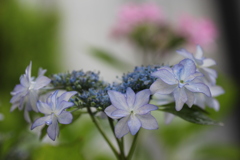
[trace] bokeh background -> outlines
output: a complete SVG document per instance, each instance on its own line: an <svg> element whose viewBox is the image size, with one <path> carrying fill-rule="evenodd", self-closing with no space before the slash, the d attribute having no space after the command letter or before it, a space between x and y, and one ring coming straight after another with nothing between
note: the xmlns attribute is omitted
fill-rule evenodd
<svg viewBox="0 0 240 160"><path fill-rule="evenodd" d="M83 69L85 71L100 71L100 77L109 82L117 81L117 76L120 77L124 73L132 71L134 67L143 63L143 55L126 40L117 40L112 36L111 31L117 20L117 15L120 7L130 2L135 3L153 3L160 7L164 14L165 19L173 26L177 26L180 14L188 14L197 19L205 17L212 20L216 27L218 35L210 47L204 48L206 55L218 61L216 69L219 73L218 84L224 88L226 93L218 97L221 107L219 113L210 109L211 117L224 123L224 127L216 126L200 126L175 118L171 124L165 126L163 115L159 113L155 113L158 118L160 129L156 131L142 131L134 159L171 160L240 160L239 133L239 84L240 77L239 73L240 29L240 15L239 11L240 1L202 0L167 0L144 0L129 1L125 0L104 0L100 1L90 0L0 0L0 159L6 160L15 159L23 160L64 159L101 160L115 159L113 155L87 116L83 116L62 130L58 141L52 142L46 137L40 142L37 131L30 131L30 125L25 122L21 111L16 110L10 113L10 93L18 82L20 77L31 60L33 64L33 75L36 75L39 67L46 68L48 77L54 73ZM164 63L173 64L179 59L173 49L164 59ZM104 127L108 128L105 121L101 120ZM126 139L132 139L129 134Z"/></svg>

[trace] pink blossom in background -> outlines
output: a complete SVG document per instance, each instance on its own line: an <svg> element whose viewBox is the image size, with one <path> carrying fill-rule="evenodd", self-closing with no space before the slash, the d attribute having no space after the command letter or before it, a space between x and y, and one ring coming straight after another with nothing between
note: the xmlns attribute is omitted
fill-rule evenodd
<svg viewBox="0 0 240 160"><path fill-rule="evenodd" d="M164 19L163 13L162 12L160 8L156 5L151 3L147 4L135 4L131 3L121 7L118 13L117 23L116 23L114 28L113 29L113 35L117 36L121 35L125 35L127 34L136 26L143 23L152 23L156 24L163 23Z"/></svg>
<svg viewBox="0 0 240 160"><path fill-rule="evenodd" d="M205 18L203 19L197 19L188 15L183 15L185 16L180 17L179 22L179 33L183 36L187 38L188 43L190 43L190 45L194 45L194 46L198 44L202 46L208 46L213 42L214 42L217 36L217 29L213 22L210 20Z"/></svg>

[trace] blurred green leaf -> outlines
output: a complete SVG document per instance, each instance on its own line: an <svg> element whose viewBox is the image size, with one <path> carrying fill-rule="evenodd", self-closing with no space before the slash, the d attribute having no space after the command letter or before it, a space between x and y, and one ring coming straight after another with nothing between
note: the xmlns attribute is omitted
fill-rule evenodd
<svg viewBox="0 0 240 160"><path fill-rule="evenodd" d="M100 48L96 47L91 47L90 50L91 55L105 63L119 70L124 70L124 71L130 68L132 68L132 66L124 61L117 58L111 55L114 55L110 52Z"/></svg>
<svg viewBox="0 0 240 160"><path fill-rule="evenodd" d="M194 105L190 108L186 105L184 105L182 109L180 111L176 111L175 107L164 107L159 109L159 110L171 113L187 121L198 124L207 125L223 125L222 123L215 121L210 118L206 115L207 113L207 112L199 107Z"/></svg>

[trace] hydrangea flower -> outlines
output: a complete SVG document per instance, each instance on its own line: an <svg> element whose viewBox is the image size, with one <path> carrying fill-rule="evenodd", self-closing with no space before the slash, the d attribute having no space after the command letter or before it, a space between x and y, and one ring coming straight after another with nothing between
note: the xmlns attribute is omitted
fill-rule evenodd
<svg viewBox="0 0 240 160"><path fill-rule="evenodd" d="M25 73L25 74L20 77L20 84L16 85L14 89L11 93L12 97L13 96L10 101L10 103L12 103L11 111L12 111L18 107L21 111L24 107L25 104L24 116L26 121L29 122L31 121L29 115L28 111L34 110L32 111L38 112L36 105L39 93L39 90L48 85L51 81L52 80L45 76L44 75L46 71L46 70L39 69L38 76L36 79L33 77L31 77L31 72L32 64L30 61L30 65L26 68Z"/></svg>
<svg viewBox="0 0 240 160"><path fill-rule="evenodd" d="M127 88L126 94L123 94L119 92L111 90L107 91L110 98L112 105L111 105L105 109L105 112L110 118L115 119L120 119L116 125L115 128L115 133L117 138L121 138L129 132L133 135L134 135L138 132L141 127L149 130L156 129L158 128L158 124L156 120L151 114L150 112L159 108L156 105L148 104L150 95L151 93L149 89L146 89L141 91L136 94L134 92L131 88Z"/></svg>
<svg viewBox="0 0 240 160"><path fill-rule="evenodd" d="M179 33L186 37L188 42L190 45L194 45L199 44L204 46L208 46L213 43L217 36L217 29L215 25L210 19L205 18L199 19L194 18L196 17L192 17L189 15L184 15L179 18L179 24L178 29L179 27Z"/></svg>
<svg viewBox="0 0 240 160"><path fill-rule="evenodd" d="M216 63L213 59L207 58L203 56L203 52L202 48L198 45L197 44L196 50L196 54L194 55L186 50L185 49L177 50L177 54L178 53L186 58L193 60L199 71L199 72L203 73L207 81L213 85L216 83L217 73L214 69L208 68L214 65L216 65Z"/></svg>
<svg viewBox="0 0 240 160"><path fill-rule="evenodd" d="M58 96L58 90L56 90L48 97L46 102L41 102L40 100L37 104L37 107L39 111L40 112L44 114L45 114L45 116L37 119L34 122L31 127L31 129L33 129L44 124L49 125L48 129L47 130L48 136L54 141L59 133L59 128L58 123L64 124L68 124L71 123L73 118L71 113L64 110L74 105L74 103L68 101L71 97L77 93L76 91L66 92L65 92Z"/></svg>
<svg viewBox="0 0 240 160"><path fill-rule="evenodd" d="M196 71L196 67L194 63L191 59L185 59L181 61L180 60L179 64L174 65L172 68L168 67L163 67L161 68L157 71L152 73L152 76L154 76L158 78L150 87L152 94L158 93L161 94L173 94L175 101L175 107L177 111L181 110L185 102L190 108L193 104L195 99L194 94L195 92L199 92L204 94L210 97L211 95L210 91L208 87L208 86L203 83L199 82L199 77L202 77L202 74Z"/></svg>

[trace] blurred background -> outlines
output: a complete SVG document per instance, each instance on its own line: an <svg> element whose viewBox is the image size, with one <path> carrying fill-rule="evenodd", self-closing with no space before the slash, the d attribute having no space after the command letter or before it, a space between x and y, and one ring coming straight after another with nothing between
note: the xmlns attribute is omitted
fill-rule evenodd
<svg viewBox="0 0 240 160"><path fill-rule="evenodd" d="M194 124L175 118L171 124L165 126L163 115L159 113L154 113L159 122L160 129L156 131L141 130L140 140L133 159L144 160L144 159L161 160L240 160L239 116L240 112L238 93L240 77L239 73L240 27L240 1L202 0L181 0L177 1L169 0L134 0L130 1L124 0L105 0L99 1L91 0L0 0L0 159L7 160L13 159L20 160L65 159L71 157L70 159L95 160L110 160L115 158L87 116L80 117L77 121L61 130L59 140L53 143L47 138L39 141L37 131L30 131L30 125L25 122L21 111L16 110L10 113L10 93L16 84L19 84L19 77L23 74L28 64L32 61L33 65L32 75L36 77L39 66L47 70L46 76L49 76L54 73L76 70L93 71L99 72L102 79L109 82L118 81L117 77L133 70L135 66L151 64L176 64L182 57L176 54L175 50L183 47L194 53L196 44L200 44L204 50L205 56L215 59L218 65L214 67L219 73L217 84L223 87L226 93L218 97L221 109L217 112L210 108L211 117L224 123L224 127L214 126L202 126ZM138 19L134 15L142 12L146 15ZM106 121L102 120L103 126L107 127ZM144 6L139 12L138 6ZM132 139L130 135L125 139Z"/></svg>

